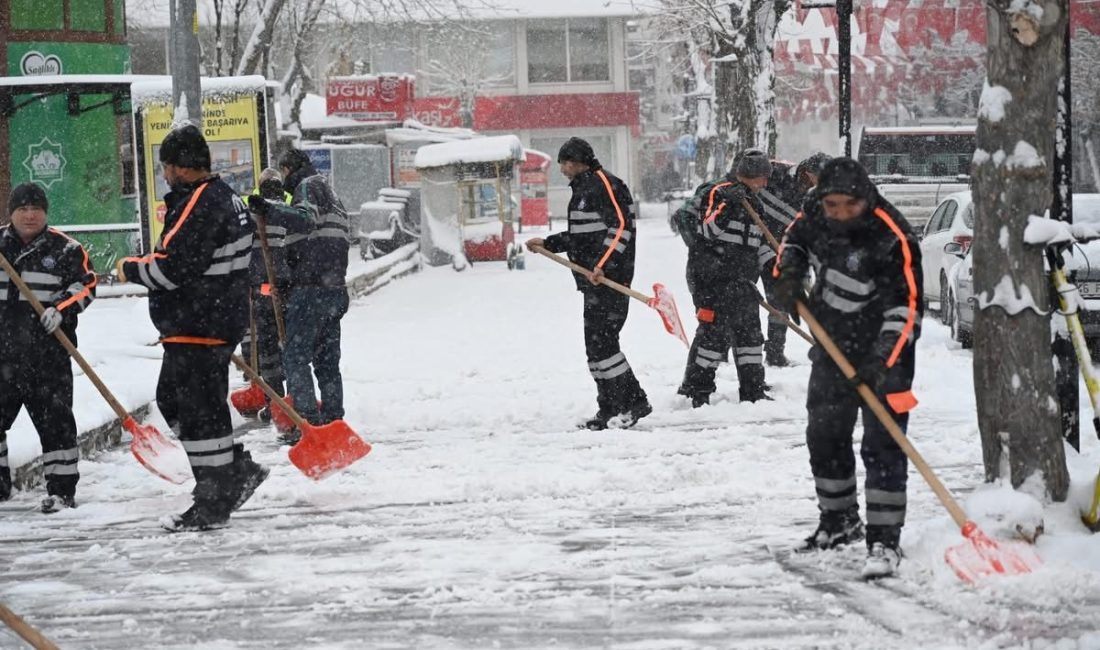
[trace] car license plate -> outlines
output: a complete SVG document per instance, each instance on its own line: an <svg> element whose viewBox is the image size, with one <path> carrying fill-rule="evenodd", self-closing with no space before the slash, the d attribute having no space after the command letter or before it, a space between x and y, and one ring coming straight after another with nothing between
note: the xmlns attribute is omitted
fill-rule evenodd
<svg viewBox="0 0 1100 650"><path fill-rule="evenodd" d="M1100 281L1083 281L1078 283L1078 287L1082 296L1082 297L1092 299L1100 298Z"/></svg>

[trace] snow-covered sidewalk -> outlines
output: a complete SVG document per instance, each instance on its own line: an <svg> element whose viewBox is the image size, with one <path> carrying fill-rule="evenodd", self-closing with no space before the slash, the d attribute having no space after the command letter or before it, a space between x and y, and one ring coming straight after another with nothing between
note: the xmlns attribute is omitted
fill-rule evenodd
<svg viewBox="0 0 1100 650"><path fill-rule="evenodd" d="M22 494L0 507L0 599L66 648L546 648L1012 648L1021 647L1100 648L1100 544L1075 515L1100 467L1100 449L1089 431L1082 434L1086 456L1071 458L1076 481L1071 502L1045 508L1046 533L1036 545L1045 562L1034 574L971 587L961 584L942 560L944 548L962 539L917 472L910 471L910 502L900 577L872 585L855 580L863 549L793 558L787 550L815 526L816 510L804 439L807 344L792 335L787 350L801 365L767 373L776 401L739 405L733 368L722 366L715 405L694 411L675 395L687 355L683 345L663 331L658 316L635 302L623 336L624 349L656 409L631 431L582 432L573 425L596 408L581 338L580 300L563 268L530 255L526 271L508 272L502 263L479 263L463 273L435 267L353 303L343 331L347 421L375 446L371 455L342 474L316 484L293 469L269 428L251 429L242 438L273 474L224 531L170 535L156 528L157 516L187 507L190 487L158 482L121 449L81 463L80 508L48 517L34 511L39 494ZM947 329L926 318L915 390L921 401L909 427L913 442L965 505L979 507L1014 494L982 483L969 353L948 342ZM159 351L144 345L154 337L140 299L96 302L81 328L81 347L130 404L151 398ZM636 289L663 281L676 295L689 332L695 329L683 277L684 249L661 221L642 222ZM990 534L1006 534L995 521L981 522ZM0 647L15 644L9 632L0 631Z"/></svg>

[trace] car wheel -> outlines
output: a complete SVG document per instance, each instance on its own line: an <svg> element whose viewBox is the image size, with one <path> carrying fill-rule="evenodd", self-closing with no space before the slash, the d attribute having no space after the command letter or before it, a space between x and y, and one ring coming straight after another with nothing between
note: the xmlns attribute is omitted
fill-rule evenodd
<svg viewBox="0 0 1100 650"><path fill-rule="evenodd" d="M971 333L962 328L960 312L953 296L951 296L951 318L950 323L952 339L960 343L963 349L971 349L973 344Z"/></svg>
<svg viewBox="0 0 1100 650"><path fill-rule="evenodd" d="M940 280L940 307L939 314L941 322L945 325L950 325L951 322L948 314L950 306L948 285L946 275L947 274L941 273Z"/></svg>

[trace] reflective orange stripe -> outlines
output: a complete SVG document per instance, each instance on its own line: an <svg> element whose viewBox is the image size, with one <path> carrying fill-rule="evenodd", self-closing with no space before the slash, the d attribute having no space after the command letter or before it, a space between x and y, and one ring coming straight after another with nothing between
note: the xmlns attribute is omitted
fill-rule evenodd
<svg viewBox="0 0 1100 650"><path fill-rule="evenodd" d="M269 283L263 283L260 287L260 294L264 296L270 296L272 288Z"/></svg>
<svg viewBox="0 0 1100 650"><path fill-rule="evenodd" d="M85 273L92 276L92 280L90 284L86 284L82 290L75 295L55 306L58 311L64 310L67 307L77 301L89 295L91 291L97 284L97 280L95 275L91 270L89 266L89 257L86 250L81 245L81 250L83 254L83 266ZM78 245L78 242L61 231L51 228L50 231L62 236Z"/></svg>
<svg viewBox="0 0 1100 650"><path fill-rule="evenodd" d="M710 224L724 208L726 204L724 200L715 210L714 205L714 200L716 192L723 187L731 185L733 183L728 181L715 185L710 192L709 196L707 209L705 213L704 224Z"/></svg>
<svg viewBox="0 0 1100 650"><path fill-rule="evenodd" d="M596 266L602 269L605 263L618 244L625 229L626 224L624 216L612 189L611 184L602 170L596 170L596 175L602 180L605 187L608 192L617 215L619 225L614 238L610 245Z"/></svg>
<svg viewBox="0 0 1100 650"><path fill-rule="evenodd" d="M186 206L180 217L170 232L165 237L161 245L161 249L167 249L170 242L191 212L199 197L209 183L204 183L198 187Z"/></svg>
<svg viewBox="0 0 1100 650"><path fill-rule="evenodd" d="M713 322L715 318L715 312L712 310L704 308L700 308L697 312L697 317L699 321L709 323Z"/></svg>
<svg viewBox="0 0 1100 650"><path fill-rule="evenodd" d="M173 336L160 339L160 343L168 343L189 344L213 346L224 345L228 343L223 340L203 337L185 336Z"/></svg>
<svg viewBox="0 0 1100 650"><path fill-rule="evenodd" d="M800 210L792 221L784 230L784 237L781 241L772 270L772 274L773 278L779 278L781 274L779 269L782 256L785 247L786 235L797 221L803 217L803 214Z"/></svg>
<svg viewBox="0 0 1100 650"><path fill-rule="evenodd" d="M911 389L903 392L886 394L886 399L888 404L895 413L901 414L909 412L919 404Z"/></svg>
<svg viewBox="0 0 1100 650"><path fill-rule="evenodd" d="M915 326L917 311L917 289L912 264L912 256L907 239L904 234L891 217L881 208L875 208L875 215L883 221L900 240L903 256L903 272L909 290L908 303L908 309L906 323L891 354L886 363L887 368L892 367L900 355Z"/></svg>

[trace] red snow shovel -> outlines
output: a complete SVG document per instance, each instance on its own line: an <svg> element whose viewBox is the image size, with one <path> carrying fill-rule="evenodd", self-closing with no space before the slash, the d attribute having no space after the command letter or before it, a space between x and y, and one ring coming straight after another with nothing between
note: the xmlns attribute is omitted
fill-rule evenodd
<svg viewBox="0 0 1100 650"><path fill-rule="evenodd" d="M235 390L230 393L230 402L241 415L254 418L266 404L266 400L263 390L253 381L248 387ZM254 305L251 298L249 304L250 328L250 356L252 369L258 369L258 344Z"/></svg>
<svg viewBox="0 0 1100 650"><path fill-rule="evenodd" d="M1031 547L1023 542L1002 540L998 542L989 537L972 521L968 520L965 513L905 435L873 391L861 382L857 388L859 394L926 481L959 527L967 542L948 548L945 554L945 560L962 580L971 583L980 578L996 574L1014 575L1030 573L1033 566L1041 562ZM847 379L854 381L857 375L856 371L804 304L797 302L798 313L808 326L813 335L826 351Z"/></svg>
<svg viewBox="0 0 1100 650"><path fill-rule="evenodd" d="M165 436L155 426L138 424L107 388L61 328L54 329L54 335L69 354L77 363L110 406L122 423L123 428L132 435L130 450L137 460L151 472L164 479L180 485L193 476L184 451L179 445ZM44 307L5 257L0 253L0 267L17 287L40 317L45 311Z"/></svg>
<svg viewBox="0 0 1100 650"><path fill-rule="evenodd" d="M651 297L604 277L600 279L601 283L618 292L640 301L657 311L667 332L678 338L686 345L691 346L683 327L673 295L663 284L657 283L653 285L654 296ZM590 271L541 247L536 247L532 250L568 268L581 275L587 275Z"/></svg>
<svg viewBox="0 0 1100 650"><path fill-rule="evenodd" d="M342 420L336 420L324 425L312 425L304 420L285 400L276 393L237 355L232 355L231 360L261 388L275 406L283 410L290 418L302 433L302 438L289 452L290 461L311 479L320 480L349 466L370 452L372 448Z"/></svg>

